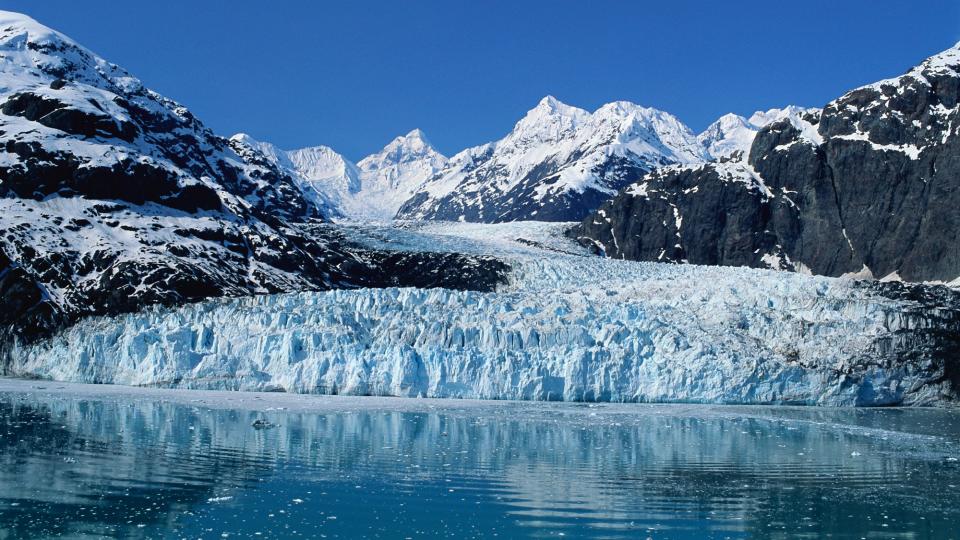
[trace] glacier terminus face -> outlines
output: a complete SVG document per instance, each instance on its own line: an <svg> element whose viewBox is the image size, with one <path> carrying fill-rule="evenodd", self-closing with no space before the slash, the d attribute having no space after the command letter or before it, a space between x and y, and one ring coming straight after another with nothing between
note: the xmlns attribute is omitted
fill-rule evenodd
<svg viewBox="0 0 960 540"><path fill-rule="evenodd" d="M493 292L400 288L339 290L215 300L171 308L152 307L134 314L88 319L44 341L12 348L9 374L69 381L214 389L261 390L333 394L590 401L748 403L782 403L836 405L940 404L953 398L951 360L943 355L958 327L955 309L933 309L907 294L893 294L876 284L759 270L619 261L594 256L561 235L566 224L516 223L493 225L436 223L354 227L344 231L368 247L494 254L512 267L510 283Z"/></svg>

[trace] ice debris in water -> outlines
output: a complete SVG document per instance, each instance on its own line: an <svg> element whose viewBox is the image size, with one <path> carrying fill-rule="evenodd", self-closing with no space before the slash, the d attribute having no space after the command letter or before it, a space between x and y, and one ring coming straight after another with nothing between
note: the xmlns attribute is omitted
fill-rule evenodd
<svg viewBox="0 0 960 540"><path fill-rule="evenodd" d="M276 427L276 425L264 419L257 419L252 422L251 426L257 429L267 429Z"/></svg>

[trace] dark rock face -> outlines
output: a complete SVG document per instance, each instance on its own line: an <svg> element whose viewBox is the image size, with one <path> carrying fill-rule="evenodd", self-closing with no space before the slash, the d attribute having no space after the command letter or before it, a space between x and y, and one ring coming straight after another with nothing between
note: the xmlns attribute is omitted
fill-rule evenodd
<svg viewBox="0 0 960 540"><path fill-rule="evenodd" d="M32 220L7 231L0 254L0 373L3 365L4 347L16 341L33 341L87 316L135 311L151 304L174 305L216 297L361 287L440 287L489 291L506 281L510 267L495 258L445 253L388 252L358 248L334 228L312 228L307 223L275 228L253 220L243 222L216 212L201 219L180 211L173 226L148 213L155 210L169 219L160 206L100 205L68 223L61 216L30 213ZM83 243L96 243L95 249L83 249ZM117 235L127 239L117 243ZM30 242L31 237L44 242Z"/></svg>
<svg viewBox="0 0 960 540"><path fill-rule="evenodd" d="M761 184L755 183L748 169L737 163L723 163L722 167L704 166L695 169L681 168L662 169L647 176L644 184L622 192L614 199L605 203L579 226L576 233L585 243L595 245L608 256L629 259L714 265L761 266L763 257L771 253L779 255L775 236L768 231L775 205Z"/></svg>
<svg viewBox="0 0 960 540"><path fill-rule="evenodd" d="M899 316L905 323L903 330L874 342L873 348L863 359L864 366L871 364L886 367L908 365L920 372L929 374L929 385L947 381L954 392L947 399L955 403L960 393L960 292L944 286L930 286L893 282L859 281L858 285L884 297L906 302L907 307Z"/></svg>
<svg viewBox="0 0 960 540"><path fill-rule="evenodd" d="M827 105L820 115L807 115L796 126L787 119L760 130L747 158L699 167L671 168L652 173L583 220L570 234L601 247L607 255L620 258L805 270L834 277L852 273L879 278L894 275L909 281L952 281L960 277L960 137L960 49L952 49L930 59L902 77L856 90ZM683 222L678 230L673 213Z"/></svg>
<svg viewBox="0 0 960 540"><path fill-rule="evenodd" d="M67 104L54 99L26 92L11 96L0 108L1 113L11 116L18 116L70 134L91 137L101 134L108 137L116 137L131 143L139 131L134 123L122 121L118 122L106 114L93 114L89 112L72 108ZM64 88L59 79L50 84L50 88L55 89ZM90 101L95 107L99 107L96 101Z"/></svg>

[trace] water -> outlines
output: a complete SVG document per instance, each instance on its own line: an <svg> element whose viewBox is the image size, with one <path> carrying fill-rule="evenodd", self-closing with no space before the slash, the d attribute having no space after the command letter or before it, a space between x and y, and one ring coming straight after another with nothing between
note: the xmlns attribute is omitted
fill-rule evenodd
<svg viewBox="0 0 960 540"><path fill-rule="evenodd" d="M411 400L149 390L0 380L0 538L656 538L957 538L960 524L960 412L944 410L847 410L752 407L609 405ZM258 418L278 425L264 430L250 426Z"/></svg>

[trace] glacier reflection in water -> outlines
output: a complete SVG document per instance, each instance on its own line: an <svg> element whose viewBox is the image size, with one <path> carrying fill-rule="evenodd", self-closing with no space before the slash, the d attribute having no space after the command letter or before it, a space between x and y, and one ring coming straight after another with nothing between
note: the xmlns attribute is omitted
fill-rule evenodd
<svg viewBox="0 0 960 540"><path fill-rule="evenodd" d="M317 538L425 538L520 537L671 538L821 537L956 538L960 514L960 413L946 410L830 410L793 408L512 403L297 396L316 408L278 410L270 395L253 395L243 407L215 406L187 391L157 391L138 397L57 392L52 383L48 390L0 391L0 538ZM253 429L255 419L265 419L277 427Z"/></svg>

